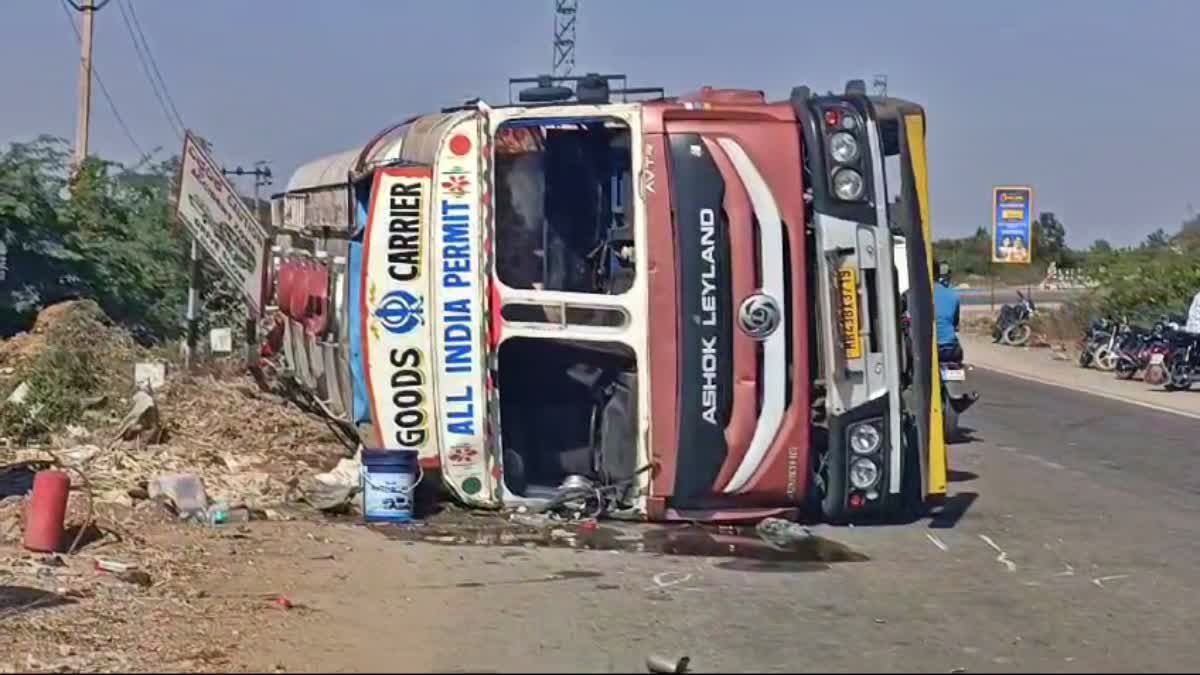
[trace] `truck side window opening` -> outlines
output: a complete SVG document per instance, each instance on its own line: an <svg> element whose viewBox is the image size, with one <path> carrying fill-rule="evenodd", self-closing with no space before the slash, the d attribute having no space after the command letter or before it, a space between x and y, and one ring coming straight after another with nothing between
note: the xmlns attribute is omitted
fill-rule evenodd
<svg viewBox="0 0 1200 675"><path fill-rule="evenodd" d="M635 257L632 228L632 213L627 205L632 183L632 157L629 128L615 119L520 119L501 125L496 138L496 261L499 279L512 288L608 294L621 294L633 284Z"/></svg>

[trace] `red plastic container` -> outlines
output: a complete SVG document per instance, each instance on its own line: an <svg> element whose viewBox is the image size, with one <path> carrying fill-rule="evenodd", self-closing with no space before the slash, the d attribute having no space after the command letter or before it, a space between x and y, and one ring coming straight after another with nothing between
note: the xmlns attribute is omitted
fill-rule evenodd
<svg viewBox="0 0 1200 675"><path fill-rule="evenodd" d="M41 552L56 552L60 550L64 536L64 525L70 485L70 478L66 472L54 470L38 471L34 478L32 494L25 513L24 546L29 550Z"/></svg>

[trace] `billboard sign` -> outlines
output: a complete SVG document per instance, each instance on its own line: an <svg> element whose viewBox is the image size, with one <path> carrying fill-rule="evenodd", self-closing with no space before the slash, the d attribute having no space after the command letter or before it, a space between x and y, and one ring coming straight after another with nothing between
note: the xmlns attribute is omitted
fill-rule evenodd
<svg viewBox="0 0 1200 675"><path fill-rule="evenodd" d="M228 278L238 285L254 312L262 312L269 233L222 173L221 167L190 133L185 138L180 170L176 212L178 219Z"/></svg>
<svg viewBox="0 0 1200 675"><path fill-rule="evenodd" d="M1033 189L1025 186L997 187L993 189L992 262L999 263L1029 264L1032 258Z"/></svg>

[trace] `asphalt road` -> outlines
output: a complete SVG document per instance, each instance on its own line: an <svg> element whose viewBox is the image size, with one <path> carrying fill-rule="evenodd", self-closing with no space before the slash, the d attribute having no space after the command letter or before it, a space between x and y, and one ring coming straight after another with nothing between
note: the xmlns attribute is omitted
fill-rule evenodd
<svg viewBox="0 0 1200 675"><path fill-rule="evenodd" d="M245 651L245 663L255 667L284 666L288 671L320 669L527 672L643 672L646 654L690 655L695 672L1088 672L1193 670L1200 662L1200 645L1193 636L1200 619L1200 505L1195 457L1200 422L977 370L974 382L984 398L962 417L974 440L951 447L951 498L935 517L909 525L844 528L817 526L815 531L868 557L869 561L790 566L715 557L566 549L416 544L387 540L359 528L342 530L331 543L340 552L335 570L300 561L293 581L296 597L316 609L312 617L290 621L277 649ZM395 627L386 641L375 638L379 626Z"/></svg>
<svg viewBox="0 0 1200 675"><path fill-rule="evenodd" d="M1166 502L1196 500L1200 493L1200 464L1195 463L1195 452L1200 449L1200 421L1173 414L1151 410L1050 385L1039 384L978 368L972 371L974 386L985 395L964 417L964 426L976 428L975 436L988 445L1010 448L1081 472L1094 481ZM1179 397L1200 396L1200 392L1178 392Z"/></svg>

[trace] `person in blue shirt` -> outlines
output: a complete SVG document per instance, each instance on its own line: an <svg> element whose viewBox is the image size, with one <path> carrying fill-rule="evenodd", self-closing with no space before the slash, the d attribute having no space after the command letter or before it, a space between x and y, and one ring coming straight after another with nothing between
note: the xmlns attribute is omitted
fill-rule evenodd
<svg viewBox="0 0 1200 675"><path fill-rule="evenodd" d="M938 270L937 280L933 289L933 297L939 362L950 362L961 363L963 354L958 335L960 312L960 301L958 293L950 287L950 277L951 271L949 265L943 263L937 266Z"/></svg>

